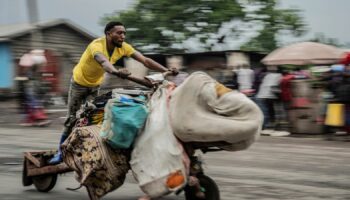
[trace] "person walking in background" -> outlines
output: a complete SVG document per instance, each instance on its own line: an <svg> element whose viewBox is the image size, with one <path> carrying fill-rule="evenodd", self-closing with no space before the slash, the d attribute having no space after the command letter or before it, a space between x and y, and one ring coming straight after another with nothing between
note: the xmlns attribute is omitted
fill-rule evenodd
<svg viewBox="0 0 350 200"><path fill-rule="evenodd" d="M253 89L254 89L256 94L258 93L260 85L261 85L263 79L267 73L267 68L264 64L263 66L259 67L254 70L254 75L255 79L254 77Z"/></svg>
<svg viewBox="0 0 350 200"><path fill-rule="evenodd" d="M282 77L280 85L281 87L281 93L280 98L282 105L283 110L282 117L283 122L285 123L289 122L289 110L291 106L292 99L293 99L291 86L291 82L294 78L294 75L290 73L286 70L282 70Z"/></svg>
<svg viewBox="0 0 350 200"><path fill-rule="evenodd" d="M281 91L280 88L280 83L282 76L280 72L278 70L277 66L269 66L268 71L264 78L263 79L258 92L256 96L257 100L257 103L260 107L263 112L264 116L263 130L264 129L274 129L275 127L276 118L275 107L276 102L278 99Z"/></svg>
<svg viewBox="0 0 350 200"><path fill-rule="evenodd" d="M19 65L22 70L22 76L17 78L19 85L21 103L20 107L24 109L24 114L25 116L21 125L24 126L44 126L50 123L46 114L43 106L38 94L38 90L40 89L40 80L39 71L42 66L46 64L46 59L44 54L44 50L32 50L31 52L23 55L20 60Z"/></svg>
<svg viewBox="0 0 350 200"><path fill-rule="evenodd" d="M341 64L345 65L343 70L340 74L341 78L341 82L338 86L335 91L335 98L337 99L338 103L344 104L345 110L345 116L344 129L343 129L348 135L350 132L350 54L346 54L346 56L342 59Z"/></svg>
<svg viewBox="0 0 350 200"><path fill-rule="evenodd" d="M243 63L236 71L237 77L237 82L239 91L248 96L252 96L254 93L253 87L254 79L254 71L251 69L247 63Z"/></svg>

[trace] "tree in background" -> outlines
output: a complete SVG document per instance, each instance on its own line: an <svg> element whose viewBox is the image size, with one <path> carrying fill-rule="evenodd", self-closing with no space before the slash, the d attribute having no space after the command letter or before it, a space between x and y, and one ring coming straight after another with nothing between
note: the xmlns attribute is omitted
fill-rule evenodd
<svg viewBox="0 0 350 200"><path fill-rule="evenodd" d="M298 14L299 10L293 9L277 9L277 0L193 0L189 1L177 0L139 0L131 10L125 11L104 16L100 22L104 24L108 21L114 20L123 22L126 26L128 33L128 40L137 48L145 52L152 52L167 53L185 52L188 50L184 44L190 42L199 46L204 50L213 50L214 45L219 45L246 37L244 33L252 31L249 27L261 27L257 30L257 35L241 47L243 50L264 51L270 51L277 47L277 42L276 37L283 31L289 31L298 36L302 34L304 30L304 25L301 18ZM221 31L226 25L226 31ZM237 24L232 26L228 26L228 24ZM243 27L247 27L245 32Z"/></svg>

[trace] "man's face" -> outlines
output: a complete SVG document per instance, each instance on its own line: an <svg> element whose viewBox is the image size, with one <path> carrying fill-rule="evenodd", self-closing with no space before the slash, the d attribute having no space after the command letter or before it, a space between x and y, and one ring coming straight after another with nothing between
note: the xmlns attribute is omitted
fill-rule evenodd
<svg viewBox="0 0 350 200"><path fill-rule="evenodd" d="M115 26L108 32L107 33L109 37L110 37L113 44L117 47L122 47L122 43L124 42L126 34L126 31L124 26Z"/></svg>

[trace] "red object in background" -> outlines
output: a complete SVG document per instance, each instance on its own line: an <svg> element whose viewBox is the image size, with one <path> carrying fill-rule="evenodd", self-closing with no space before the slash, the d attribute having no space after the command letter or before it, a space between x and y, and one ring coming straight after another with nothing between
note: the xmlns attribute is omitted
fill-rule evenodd
<svg viewBox="0 0 350 200"><path fill-rule="evenodd" d="M40 72L42 73L42 80L49 82L51 84L52 88L51 92L59 93L60 91L60 72L58 64L58 60L56 56L54 56L53 52L49 50L45 50L45 55L47 62L47 64L41 68Z"/></svg>
<svg viewBox="0 0 350 200"><path fill-rule="evenodd" d="M350 53L346 53L342 59L341 59L340 63L345 65L349 65L350 63Z"/></svg>
<svg viewBox="0 0 350 200"><path fill-rule="evenodd" d="M35 123L40 121L47 120L48 118L48 116L46 114L44 109L42 108L35 108L28 106L26 109L26 117L24 123Z"/></svg>
<svg viewBox="0 0 350 200"><path fill-rule="evenodd" d="M293 96L292 97L291 84L291 80L295 79L294 78L294 75L290 74L287 74L282 77L280 85L281 89L281 100L285 102L288 102L292 100Z"/></svg>
<svg viewBox="0 0 350 200"><path fill-rule="evenodd" d="M253 96L255 93L255 89L245 89L243 90L239 91L247 96Z"/></svg>
<svg viewBox="0 0 350 200"><path fill-rule="evenodd" d="M295 108L305 108L309 107L311 102L306 98L304 97L296 97L292 99L292 107Z"/></svg>

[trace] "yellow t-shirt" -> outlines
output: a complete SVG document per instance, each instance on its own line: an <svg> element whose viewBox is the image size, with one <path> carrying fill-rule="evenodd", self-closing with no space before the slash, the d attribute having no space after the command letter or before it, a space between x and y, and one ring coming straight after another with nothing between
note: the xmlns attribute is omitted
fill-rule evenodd
<svg viewBox="0 0 350 200"><path fill-rule="evenodd" d="M73 72L73 80L80 85L88 87L93 87L98 86L102 83L103 79L104 72L105 72L101 65L93 57L98 53L102 53L113 65L118 60L124 56L130 57L135 51L135 50L132 46L125 42L124 41L121 48L115 48L111 57L109 55L106 44L106 40L105 36L100 38L96 39L90 43L85 51L82 56L78 64L74 67Z"/></svg>

